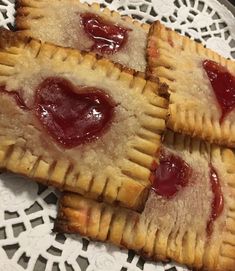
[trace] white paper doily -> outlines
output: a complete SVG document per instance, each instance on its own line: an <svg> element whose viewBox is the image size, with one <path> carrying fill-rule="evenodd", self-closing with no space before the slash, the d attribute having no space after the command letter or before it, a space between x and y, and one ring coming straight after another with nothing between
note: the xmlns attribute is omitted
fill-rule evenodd
<svg viewBox="0 0 235 271"><path fill-rule="evenodd" d="M168 264L148 262L144 264L143 259L133 253L122 250L106 244L91 242L79 236L65 236L51 232L56 214L56 206L57 196L55 191L51 188L47 189L42 187L21 177L5 173L0 175L0 271L20 271L24 270L31 271L84 271L138 271L142 270L147 271L187 271L185 267L172 263ZM131 15L144 22L149 22L158 19L167 25L186 35L190 35L226 57L235 58L235 18L227 8L215 0L95 0L98 2L125 15ZM14 0L0 0L0 26L11 28L14 21ZM90 3L95 1L86 0Z"/></svg>

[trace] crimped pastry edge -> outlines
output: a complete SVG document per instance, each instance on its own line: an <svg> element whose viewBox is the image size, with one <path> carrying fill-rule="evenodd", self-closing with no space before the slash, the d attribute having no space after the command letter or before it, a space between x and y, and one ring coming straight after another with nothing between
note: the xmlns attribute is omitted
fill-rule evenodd
<svg viewBox="0 0 235 271"><path fill-rule="evenodd" d="M159 229L155 237L155 230L148 227L147 232L146 229L139 224L139 214L131 210L112 206L102 203L86 199L80 196L69 193L65 193L60 200L58 216L55 223L54 231L66 233L79 233L92 239L98 241L105 241L110 242L120 247L134 250L147 259L167 261L172 259L180 263L185 264L194 270L215 271L233 271L235 264L235 244L234 240L235 230L235 202L234 198L235 192L235 155L232 150L209 144L197 139L190 139L185 135L176 135L170 132L166 136L165 140L171 144L175 140L182 139L181 143L191 150L204 153L210 153L211 161L214 162L219 159L223 164L226 171L230 176L229 181L225 178L224 180L231 194L226 196L227 208L227 214L224 227L222 231L223 240L219 248L215 247L213 243L206 242L202 248L202 259L195 257L193 263L191 256L183 255L179 257L172 252L170 255L169 252L158 250L165 241ZM184 240L184 245L191 247L191 237L194 241L194 234L189 231ZM197 251L200 247L198 244Z"/></svg>
<svg viewBox="0 0 235 271"><path fill-rule="evenodd" d="M177 132L187 134L193 137L199 137L209 142L230 147L235 147L235 123L229 123L225 121L221 126L218 120L211 115L207 117L206 116L204 111L193 109L173 101L177 95L177 91L171 89L171 81L168 80L167 77L163 77L158 74L158 66L164 67L170 71L170 64L167 64L167 60L165 59L166 51L163 52L160 57L153 54L154 50L158 49L156 45L157 40L161 39L164 42L174 41L175 40L180 41L183 51L186 51L206 57L217 62L226 67L231 71L235 71L235 62L231 60L227 59L210 49L206 48L200 43L193 40L188 37L179 34L173 30L166 27L157 20L151 27L149 32L147 52L147 76L150 78L159 77L161 83L165 83L168 84L171 96L169 106L169 117L167 123L167 127Z"/></svg>
<svg viewBox="0 0 235 271"><path fill-rule="evenodd" d="M9 59L14 62L23 50L30 50L31 54L36 57L52 57L56 52L60 51L62 59L60 61L65 62L68 57L77 59L78 64L84 62L96 68L105 69L108 76L111 76L110 68L115 69L115 76L119 77L115 80L120 80L126 84L134 88L139 92L149 96L149 103L164 111L164 118L160 117L159 128L157 122L152 124L158 131L155 136L160 136L164 129L165 125L165 120L167 113L166 109L168 105L168 101L160 96L155 95L155 91L159 90L167 95L167 90L165 85L160 85L156 82L146 81L143 74L123 66L119 64L115 64L97 55L90 53L80 52L74 49L64 48L47 43L43 43L37 40L30 38L24 38L19 34L14 34L6 30L0 30L0 43L2 51L0 55L0 78L3 79L11 75L14 70L14 63L9 63ZM52 161L48 162L44 161L42 157L35 157L29 150L25 150L23 145L18 145L14 142L0 143L0 167L28 176L33 177L44 184L51 185L61 188L61 179L66 178L70 172L71 165L65 161ZM128 175L127 178L123 188L119 189L119 195L116 200L125 206L136 209L142 209L147 195L148 185L141 183L133 183ZM92 197L95 195L91 195L85 190L80 189L76 192ZM130 191L133 191L134 200L130 198ZM24 161L17 169L19 159ZM74 192L73 188L67 186L66 189ZM161 141L155 145L157 149ZM7 142L7 138L3 139ZM1 68L6 67L6 69ZM27 164L29 162L32 164ZM52 179L48 181L51 177Z"/></svg>
<svg viewBox="0 0 235 271"><path fill-rule="evenodd" d="M40 7L40 6L43 2L42 0L40 4L36 4L37 1L33 0L15 0L17 1L16 8L16 16L15 14L16 22L16 26L18 30L26 30L27 28L27 9L25 11L24 8L34 8ZM125 22L132 24L142 29L143 29L147 34L151 26L147 23L142 23L130 17L125 15L121 15L117 12L110 9L106 7L103 11L103 15L114 18L118 18L124 21ZM91 8L91 12L94 11L98 11L102 10L101 4L95 3L90 4L86 3L82 3L81 4L79 0L75 0L80 4L84 6L89 7ZM74 2L75 2L74 0L70 0L68 1ZM26 35L30 35L28 31ZM52 1L56 1L58 0L54 0Z"/></svg>

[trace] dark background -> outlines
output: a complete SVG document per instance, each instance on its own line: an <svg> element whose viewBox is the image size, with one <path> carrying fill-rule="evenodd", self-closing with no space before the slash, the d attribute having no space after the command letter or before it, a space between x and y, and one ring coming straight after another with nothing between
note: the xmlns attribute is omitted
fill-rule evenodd
<svg viewBox="0 0 235 271"><path fill-rule="evenodd" d="M231 11L234 15L235 17L235 0L216 0L219 2L223 5L225 5L230 11L231 9Z"/></svg>
<svg viewBox="0 0 235 271"><path fill-rule="evenodd" d="M235 0L228 0L231 4L235 5Z"/></svg>

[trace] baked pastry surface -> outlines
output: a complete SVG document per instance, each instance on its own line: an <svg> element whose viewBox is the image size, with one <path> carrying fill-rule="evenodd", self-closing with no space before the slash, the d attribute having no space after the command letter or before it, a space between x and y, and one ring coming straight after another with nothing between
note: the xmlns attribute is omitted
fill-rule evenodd
<svg viewBox="0 0 235 271"><path fill-rule="evenodd" d="M85 196L111 203L119 203L124 206L136 209L141 208L145 202L150 184L149 178L151 173L152 165L157 159L156 153L160 146L162 132L164 131L167 112L168 101L157 94L158 91L166 91L165 87L151 81L147 81L141 76L135 75L134 71L122 67L102 58L97 58L94 54L84 53L71 49L67 49L49 44L43 44L36 40L29 38L20 38L15 34L2 29L0 35L0 167L18 173L31 177L47 185L52 185L61 189L79 193ZM51 135L50 130L37 116L36 106L38 94L44 83L52 79L65 81L74 86L74 95L79 95L79 88L84 89L82 93L86 94L86 87L97 89L112 98L114 105L114 115L108 128L95 140L67 148L67 146L59 144ZM55 91L53 95L57 95L56 91L47 86L46 91ZM40 117L44 117L43 113Z"/></svg>
<svg viewBox="0 0 235 271"><path fill-rule="evenodd" d="M81 15L88 12L96 15L110 23L128 29L128 35L126 44L117 52L113 54L101 54L113 61L127 66L136 70L144 72L146 68L146 50L149 25L140 23L127 16L121 16L117 13L106 8L102 12L98 3L90 5L86 4L82 4L79 0L65 0L61 1L57 0L44 0L40 1L36 0L18 0L18 3L16 13L16 25L22 34L66 47L76 48L76 49L89 51L91 49L93 42L85 32L81 22Z"/></svg>
<svg viewBox="0 0 235 271"><path fill-rule="evenodd" d="M207 60L211 60L217 63L217 65L231 73L232 79L227 79L222 84L226 84L229 80L233 80L233 93L231 89L230 96L227 100L231 107L230 109L234 109L234 100L231 99L234 97L235 73L235 61L228 60L209 49L204 48L202 44L198 43L167 28L158 22L152 25L149 36L147 53L148 65L148 72L150 76L159 77L162 82L167 83L171 92L169 111L170 116L167 123L168 127L176 131L199 137L208 141L234 147L235 145L235 110L231 110L222 120L222 113L208 76L203 67L203 61Z"/></svg>
<svg viewBox="0 0 235 271"><path fill-rule="evenodd" d="M152 191L145 206L144 211L140 214L131 210L93 201L71 193L65 193L61 199L58 217L55 224L55 231L71 233L79 233L96 240L107 241L126 248L133 249L148 258L156 260L166 260L170 259L189 266L197 270L222 271L233 271L235 264L235 244L234 240L235 218L235 196L235 157L233 151L213 145L206 144L199 140L191 139L187 136L172 133L168 131L165 139L164 148L175 155L179 155L192 169L192 173L188 185L180 188L176 196L167 199ZM213 186L210 182L209 171L209 164L213 166L218 178L224 200L214 201L217 197ZM224 204L219 215L212 221L211 214L219 202ZM209 230L210 220L212 222Z"/></svg>

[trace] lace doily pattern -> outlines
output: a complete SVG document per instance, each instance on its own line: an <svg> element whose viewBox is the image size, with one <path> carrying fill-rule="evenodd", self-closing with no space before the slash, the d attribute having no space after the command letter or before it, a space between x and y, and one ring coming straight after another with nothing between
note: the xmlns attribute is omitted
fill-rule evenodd
<svg viewBox="0 0 235 271"><path fill-rule="evenodd" d="M52 233L53 224L56 214L56 205L58 194L51 188L42 187L22 177L5 173L0 175L0 271L35 271L39 270L54 271L105 271L109 270L120 271L187 271L186 267L171 263L166 264L146 262L140 257L131 252L117 248L107 244L91 242L77 235L71 236ZM170 27L203 43L226 57L235 58L235 20L231 12L215 0L95 0L104 6L116 10L125 15L130 15L144 22L150 22L158 19ZM0 25L7 28L12 28L14 24L14 0L0 0ZM92 0L85 1L92 4Z"/></svg>
<svg viewBox="0 0 235 271"><path fill-rule="evenodd" d="M25 270L45 270L49 271L54 270L67 271L65 270L88 271L105 271L109 270L118 271L122 270L135 271L139 270L158 271L172 270L173 264L150 263L146 263L139 257L125 250L120 250L113 246L106 244L91 242L77 235L66 236L52 232L53 224L56 214L56 204L58 196L53 189L42 187L22 177L5 173L0 175L0 267L0 271ZM181 267L175 269L179 271L185 270Z"/></svg>
<svg viewBox="0 0 235 271"><path fill-rule="evenodd" d="M15 5L14 0L1 0L0 3L0 26L3 27L12 29L14 24L14 9Z"/></svg>

